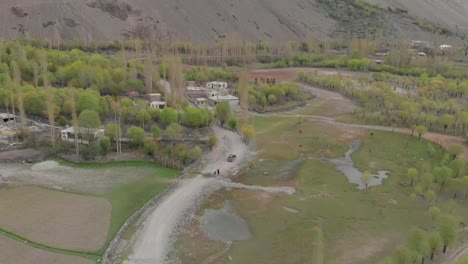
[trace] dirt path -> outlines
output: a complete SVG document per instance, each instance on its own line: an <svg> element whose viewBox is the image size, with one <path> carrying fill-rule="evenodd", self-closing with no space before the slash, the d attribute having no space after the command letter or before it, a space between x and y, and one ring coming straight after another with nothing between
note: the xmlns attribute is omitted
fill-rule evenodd
<svg viewBox="0 0 468 264"><path fill-rule="evenodd" d="M464 257L468 256L468 244L465 244L451 252L447 255L443 257L443 261L442 261L438 264L455 264L463 257Z"/></svg>
<svg viewBox="0 0 468 264"><path fill-rule="evenodd" d="M184 180L180 183L177 189L164 198L159 205L151 214L145 222L142 228L137 234L137 239L134 246L132 255L126 263L138 264L141 263L164 263L170 250L174 236L178 231L180 225L184 222L187 215L191 213L204 196L215 190L219 187L219 181L215 178L207 178L200 175L192 179ZM229 131L215 127L214 131L218 139L218 144L204 159L206 166L201 174L211 174L218 169L220 170L220 176L229 176L237 172L242 161L246 159L249 154L248 148L242 141L239 135ZM236 154L239 158L233 162L226 162L226 156L232 153Z"/></svg>

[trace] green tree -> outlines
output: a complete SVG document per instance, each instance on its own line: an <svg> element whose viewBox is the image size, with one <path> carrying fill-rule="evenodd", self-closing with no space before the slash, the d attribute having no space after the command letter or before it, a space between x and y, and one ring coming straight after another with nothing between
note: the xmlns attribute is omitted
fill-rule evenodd
<svg viewBox="0 0 468 264"><path fill-rule="evenodd" d="M188 126L193 128L206 126L205 125L207 124L205 116L205 111L204 113L203 109L191 107L187 107L185 110L184 115L184 123Z"/></svg>
<svg viewBox="0 0 468 264"><path fill-rule="evenodd" d="M150 115L146 109L142 108L137 113L136 118L141 124L144 130L145 127L145 123L147 123L151 120L151 116Z"/></svg>
<svg viewBox="0 0 468 264"><path fill-rule="evenodd" d="M368 188L368 186L371 180L372 180L372 176L369 171L364 171L361 176L361 180L365 186L366 191Z"/></svg>
<svg viewBox="0 0 468 264"><path fill-rule="evenodd" d="M109 138L108 137L104 137L99 141L101 153L104 155L107 155L111 149L111 142Z"/></svg>
<svg viewBox="0 0 468 264"><path fill-rule="evenodd" d="M273 94L269 94L268 97L268 103L271 105L275 104L277 101L277 97Z"/></svg>
<svg viewBox="0 0 468 264"><path fill-rule="evenodd" d="M181 127L178 123L171 123L166 129L166 133L168 137L172 140L174 140L180 137L183 131L182 125Z"/></svg>
<svg viewBox="0 0 468 264"><path fill-rule="evenodd" d="M436 193L432 190L428 190L425 195L425 199L431 203L435 201L436 197Z"/></svg>
<svg viewBox="0 0 468 264"><path fill-rule="evenodd" d="M127 129L127 134L131 141L134 146L140 146L144 144L146 136L144 129L140 127L132 126L131 127Z"/></svg>
<svg viewBox="0 0 468 264"><path fill-rule="evenodd" d="M437 220L440 216L441 215L441 211L439 207L433 206L429 208L429 213L433 221Z"/></svg>
<svg viewBox="0 0 468 264"><path fill-rule="evenodd" d="M434 233L432 233L429 238L429 242L431 255L430 259L433 260L434 256L436 252L442 249L443 245L442 239L438 231Z"/></svg>
<svg viewBox="0 0 468 264"><path fill-rule="evenodd" d="M222 101L224 102L221 102L216 105L215 112L216 119L220 122L222 128L223 126L224 128L224 124L228 121L231 116L231 109L230 104L226 101Z"/></svg>
<svg viewBox="0 0 468 264"><path fill-rule="evenodd" d="M99 116L97 112L93 110L85 110L81 112L78 118L78 126L90 129L88 128L99 128L101 125L101 121Z"/></svg>
<svg viewBox="0 0 468 264"><path fill-rule="evenodd" d="M110 141L115 142L118 137L118 136L120 133L120 129L119 124L113 122L109 122L105 127L104 131L104 135L110 139Z"/></svg>
<svg viewBox="0 0 468 264"><path fill-rule="evenodd" d="M413 168L409 168L411 169L408 169L407 176L408 174L408 178L410 181L410 182L411 187L416 179L417 179L418 173L417 169Z"/></svg>
<svg viewBox="0 0 468 264"><path fill-rule="evenodd" d="M215 134L213 133L212 132L209 136L208 144L211 151L212 149L216 144L217 142L217 138Z"/></svg>
<svg viewBox="0 0 468 264"><path fill-rule="evenodd" d="M86 89L88 90L83 90L78 93L77 101L76 104L76 108L79 113L80 113L86 110L91 110L100 113L101 109L100 102L100 96L98 92L94 90L90 89Z"/></svg>
<svg viewBox="0 0 468 264"><path fill-rule="evenodd" d="M451 144L448 148L447 150L448 152L452 157L452 159L456 159L459 154L463 153L463 146L459 144Z"/></svg>
<svg viewBox="0 0 468 264"><path fill-rule="evenodd" d="M160 114L160 121L163 126L167 126L178 121L178 116L177 111L171 108L167 107L168 108L163 109Z"/></svg>
<svg viewBox="0 0 468 264"><path fill-rule="evenodd" d="M409 236L408 237L408 245L410 249L416 252L422 257L421 262L424 263L424 259L426 255L430 252L430 246L429 239L425 231L424 231L419 228L413 228L410 232Z"/></svg>
<svg viewBox="0 0 468 264"><path fill-rule="evenodd" d="M452 216L445 215L440 218L438 229L443 245L443 253L445 253L447 249L447 247L451 245L455 242L457 238L457 234L455 224L455 222Z"/></svg>
<svg viewBox="0 0 468 264"><path fill-rule="evenodd" d="M255 131L254 127L251 125L244 125L241 130L244 140L247 144L252 140L254 139L256 134Z"/></svg>
<svg viewBox="0 0 468 264"><path fill-rule="evenodd" d="M418 134L419 140L420 140L423 134L427 132L427 128L425 126L419 125L420 126L416 126L415 129L415 130Z"/></svg>
<svg viewBox="0 0 468 264"><path fill-rule="evenodd" d="M433 175L431 173L425 172L427 173L423 173L421 177L421 183L425 190L426 191L432 186L433 182Z"/></svg>
<svg viewBox="0 0 468 264"><path fill-rule="evenodd" d="M228 127L229 129L234 131L238 129L237 128L238 123L236 118L234 117L230 117L227 123L228 125Z"/></svg>
<svg viewBox="0 0 468 264"><path fill-rule="evenodd" d="M157 139L161 137L161 132L160 128L156 125L152 125L150 129L152 137L155 139Z"/></svg>
<svg viewBox="0 0 468 264"><path fill-rule="evenodd" d="M394 256L394 262L398 264L413 264L413 259L411 251L406 248L401 248L397 250Z"/></svg>

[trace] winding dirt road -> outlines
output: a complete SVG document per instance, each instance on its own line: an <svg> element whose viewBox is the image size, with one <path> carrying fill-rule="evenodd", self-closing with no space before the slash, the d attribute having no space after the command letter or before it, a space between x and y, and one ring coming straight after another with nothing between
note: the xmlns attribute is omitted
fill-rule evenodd
<svg viewBox="0 0 468 264"><path fill-rule="evenodd" d="M137 239L133 248L133 254L126 263L137 264L156 264L165 263L168 254L172 245L174 236L185 219L194 209L204 196L210 193L220 187L219 181L215 178L209 178L199 175L192 179L182 180L174 191L164 198L158 206L151 214L145 222L142 229L137 234ZM220 170L220 176L229 176L237 172L242 161L248 158L249 153L248 146L242 142L241 138L238 134L216 127L215 126L214 131L218 139L218 144L211 152L204 157L204 161L206 165L201 174L211 174L218 169ZM233 162L227 162L226 157L232 153L239 157Z"/></svg>

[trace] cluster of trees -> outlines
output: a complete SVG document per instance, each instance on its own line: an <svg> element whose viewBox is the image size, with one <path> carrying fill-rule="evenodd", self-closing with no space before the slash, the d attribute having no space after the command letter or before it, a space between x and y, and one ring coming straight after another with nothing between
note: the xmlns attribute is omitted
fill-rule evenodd
<svg viewBox="0 0 468 264"><path fill-rule="evenodd" d="M185 81L194 81L198 82L203 83L210 81L221 80L230 82L234 82L238 81L238 74L229 69L223 68L222 69L216 68L198 67L194 67L189 70L185 72Z"/></svg>
<svg viewBox="0 0 468 264"><path fill-rule="evenodd" d="M353 80L340 75L332 76L320 76L316 73L312 74L299 73L299 80L338 92L356 101L363 109L354 113L359 117L378 124L392 126L396 125L410 127L423 126L432 131L462 135L465 135L468 124L468 107L463 101L468 92L468 83L448 80L440 76L430 78L426 75L416 78L413 83L406 86L410 91L403 93L396 92L395 87L391 82L387 82L386 75L377 75L375 80L365 85L360 84Z"/></svg>
<svg viewBox="0 0 468 264"><path fill-rule="evenodd" d="M294 83L273 84L261 83L256 85L250 86L248 93L248 102L251 107L259 107L263 108L269 105L276 105L283 104L289 101L303 101L307 100L309 95L300 89L298 84Z"/></svg>
<svg viewBox="0 0 468 264"><path fill-rule="evenodd" d="M431 207L429 213L434 217L433 219L436 223L436 229L430 232L417 228L413 228L409 233L407 240L407 245L398 249L392 257L388 257L377 263L381 264L404 264L425 263L426 258L432 260L437 253L445 253L448 247L456 242L457 238L457 230L456 217L449 215L444 215L440 216L440 210L436 207Z"/></svg>
<svg viewBox="0 0 468 264"><path fill-rule="evenodd" d="M400 181L402 185L411 186L414 190L412 196L415 197L421 197L432 203L436 201L438 193L442 192L446 186L450 186L454 192L452 197L457 198L459 193L464 192L467 199L468 189L468 175L466 175L466 167L465 158L463 154L463 146L458 144L453 144L449 146L440 163L435 166L431 166L427 164L423 164L420 169L414 168L408 169L407 173L402 175ZM428 144L429 155L434 156L437 151L432 144Z"/></svg>

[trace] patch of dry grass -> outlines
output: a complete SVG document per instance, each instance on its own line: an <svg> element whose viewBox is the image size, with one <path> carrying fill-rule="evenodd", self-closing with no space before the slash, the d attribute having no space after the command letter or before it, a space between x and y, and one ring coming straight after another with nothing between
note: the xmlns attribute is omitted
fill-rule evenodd
<svg viewBox="0 0 468 264"><path fill-rule="evenodd" d="M86 251L97 251L104 245L110 225L112 208L110 203L104 199L55 191L37 187L31 187L27 186L17 188L0 190L0 227L36 242L59 248Z"/></svg>

